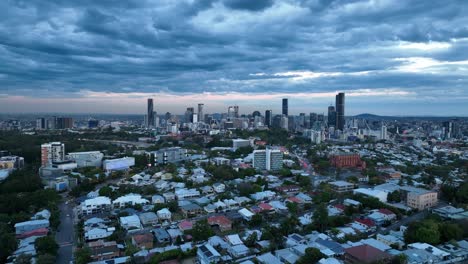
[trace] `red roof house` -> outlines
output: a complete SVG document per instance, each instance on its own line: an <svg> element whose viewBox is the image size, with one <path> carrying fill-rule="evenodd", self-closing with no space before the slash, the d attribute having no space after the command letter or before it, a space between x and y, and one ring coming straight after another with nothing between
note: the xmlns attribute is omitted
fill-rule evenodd
<svg viewBox="0 0 468 264"><path fill-rule="evenodd" d="M391 255L387 253L369 245L365 244L344 249L345 253L345 263L368 263L387 260L391 258Z"/></svg>

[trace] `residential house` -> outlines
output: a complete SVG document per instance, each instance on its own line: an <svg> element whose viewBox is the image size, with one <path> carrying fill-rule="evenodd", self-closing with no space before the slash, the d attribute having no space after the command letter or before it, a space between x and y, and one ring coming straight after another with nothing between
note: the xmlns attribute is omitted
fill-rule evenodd
<svg viewBox="0 0 468 264"><path fill-rule="evenodd" d="M141 224L140 220L138 216L134 214L134 215L127 216L123 217L120 217L120 223L122 227L123 228L129 231L131 230L134 231L140 230L143 228Z"/></svg>
<svg viewBox="0 0 468 264"><path fill-rule="evenodd" d="M169 234L165 229L161 228L158 228L153 230L154 235L158 243L162 244L166 243L170 243L171 242L171 238Z"/></svg>
<svg viewBox="0 0 468 264"><path fill-rule="evenodd" d="M145 212L138 215L143 226L153 226L157 224L158 222L158 218L156 214L157 213L151 212Z"/></svg>
<svg viewBox="0 0 468 264"><path fill-rule="evenodd" d="M169 220L170 221L172 217L172 213L166 208L164 208L157 211L157 216L161 221L165 220Z"/></svg>
<svg viewBox="0 0 468 264"><path fill-rule="evenodd" d="M342 193L351 192L354 188L354 184L344 181L335 181L329 183L333 191L337 192L338 193Z"/></svg>
<svg viewBox="0 0 468 264"><path fill-rule="evenodd" d="M142 198L142 196L138 194L129 194L122 196L113 201L113 204L114 208L124 208L137 205L142 205L147 204L150 202L146 199Z"/></svg>
<svg viewBox="0 0 468 264"><path fill-rule="evenodd" d="M154 248L153 247L153 235L149 233L144 233L142 234L136 234L131 237L132 243L135 246L139 248L148 249Z"/></svg>
<svg viewBox="0 0 468 264"><path fill-rule="evenodd" d="M197 257L200 264L210 264L217 263L221 261L221 254L209 244L207 242L206 244L199 246L197 252Z"/></svg>
<svg viewBox="0 0 468 264"><path fill-rule="evenodd" d="M219 228L221 232L223 232L228 231L232 229L232 223L226 216L220 215L218 216L214 216L208 217L208 224L212 226L217 225Z"/></svg>
<svg viewBox="0 0 468 264"><path fill-rule="evenodd" d="M356 263L371 263L379 261L388 261L391 257L391 255L372 246L365 244L360 245L344 249L345 253L345 262L353 264Z"/></svg>
<svg viewBox="0 0 468 264"><path fill-rule="evenodd" d="M98 261L107 260L119 257L120 255L120 249L119 249L116 241L110 241L106 242L103 240L96 240L98 241L90 242L88 244L88 248L90 249L91 253L91 259Z"/></svg>
<svg viewBox="0 0 468 264"><path fill-rule="evenodd" d="M182 212L185 216L187 218L196 216L202 213L203 211L203 207L202 209L199 205L192 203L188 204L187 204L180 207Z"/></svg>
<svg viewBox="0 0 468 264"><path fill-rule="evenodd" d="M225 192L225 188L226 188L225 184L221 183L215 183L214 185L213 183L213 188L216 193L223 193Z"/></svg>
<svg viewBox="0 0 468 264"><path fill-rule="evenodd" d="M16 223L14 226L16 235L20 235L24 233L32 231L37 229L46 228L48 229L50 225L49 220L45 219L41 219L39 220L33 220L22 222Z"/></svg>
<svg viewBox="0 0 468 264"><path fill-rule="evenodd" d="M106 212L110 211L112 207L111 204L111 200L107 197L103 196L99 196L91 199L88 199L82 202L79 207L79 214L84 215L98 214L99 213Z"/></svg>
<svg viewBox="0 0 468 264"><path fill-rule="evenodd" d="M161 195L153 195L152 198L152 204L164 204L165 202L165 198Z"/></svg>
<svg viewBox="0 0 468 264"><path fill-rule="evenodd" d="M249 210L245 208L243 208L239 210L238 211L246 221L250 221L255 214L253 213Z"/></svg>

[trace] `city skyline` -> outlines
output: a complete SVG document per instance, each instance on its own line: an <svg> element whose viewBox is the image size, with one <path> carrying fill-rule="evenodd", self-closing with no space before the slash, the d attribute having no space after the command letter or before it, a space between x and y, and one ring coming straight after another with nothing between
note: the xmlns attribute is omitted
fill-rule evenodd
<svg viewBox="0 0 468 264"><path fill-rule="evenodd" d="M336 93L344 91L350 100L347 115L369 113L381 115L450 116L466 116L468 112L468 66L468 57L464 51L468 48L468 35L466 30L468 3L461 1L448 2L340 1L259 0L159 1L132 1L126 4L106 2L92 3L82 0L69 3L60 1L45 3L38 1L19 2L5 1L0 4L3 19L0 24L0 112L17 113L102 113L141 114L145 111L139 104L147 98L154 98L158 111L181 112L194 102L205 104L204 112L221 112L229 105L237 105L246 112L269 109L274 105L273 112L281 111L281 106L276 103L282 98L289 98L290 113L311 112L326 112Z"/></svg>

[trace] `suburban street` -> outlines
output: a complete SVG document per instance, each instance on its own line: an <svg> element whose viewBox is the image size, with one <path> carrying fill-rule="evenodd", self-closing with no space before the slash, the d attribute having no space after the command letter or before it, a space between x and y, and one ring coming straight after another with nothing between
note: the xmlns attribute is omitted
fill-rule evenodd
<svg viewBox="0 0 468 264"><path fill-rule="evenodd" d="M59 249L57 257L57 263L70 263L73 258L72 254L73 254L74 231L73 212L73 203L66 203L64 200L59 206L61 223L55 237L57 242L59 245Z"/></svg>

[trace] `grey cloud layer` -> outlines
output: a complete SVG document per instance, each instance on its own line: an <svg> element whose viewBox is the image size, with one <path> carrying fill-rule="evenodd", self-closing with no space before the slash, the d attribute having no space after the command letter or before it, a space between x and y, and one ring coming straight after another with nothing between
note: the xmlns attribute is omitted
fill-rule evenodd
<svg viewBox="0 0 468 264"><path fill-rule="evenodd" d="M467 83L468 65L454 63L468 60L468 3L464 1L396 1L392 0L370 1L275 0L203 0L199 1L147 0L118 1L104 0L97 1L87 0L37 0L23 1L8 0L0 2L0 94L14 95L32 91L35 96L64 96L84 90L103 92L154 92L163 91L172 93L229 92L268 93L323 92L342 90L390 88L415 93L422 98L440 96L440 91L468 98ZM333 72L340 74L295 80L290 76L274 74L295 71L324 73ZM436 64L414 70L401 67L409 63L405 58L431 58ZM433 43L442 43L440 48L431 48ZM410 46L411 43L429 46Z"/></svg>

